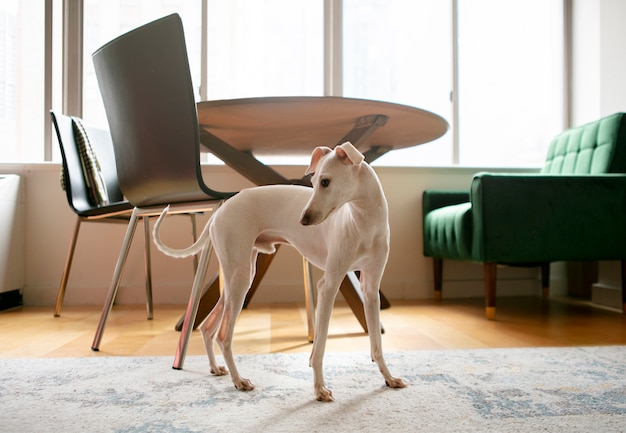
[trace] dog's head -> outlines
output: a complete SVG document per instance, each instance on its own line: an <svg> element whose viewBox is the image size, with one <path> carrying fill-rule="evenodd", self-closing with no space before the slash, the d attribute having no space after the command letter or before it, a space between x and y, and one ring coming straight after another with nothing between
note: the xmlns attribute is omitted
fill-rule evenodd
<svg viewBox="0 0 626 433"><path fill-rule="evenodd" d="M300 221L301 225L314 225L322 222L337 209L354 197L354 193L358 186L357 174L365 157L348 141L333 150L327 147L318 147L313 151L310 164L305 174L314 173L311 179L314 191L302 214Z"/></svg>

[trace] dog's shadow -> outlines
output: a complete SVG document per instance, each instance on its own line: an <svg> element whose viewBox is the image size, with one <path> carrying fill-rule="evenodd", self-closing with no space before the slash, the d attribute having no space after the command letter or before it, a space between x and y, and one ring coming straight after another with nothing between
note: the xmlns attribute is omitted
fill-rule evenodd
<svg viewBox="0 0 626 433"><path fill-rule="evenodd" d="M294 424L293 419L301 417L310 418L314 418L317 423L316 428L325 427L331 428L335 422L340 423L345 422L346 414L355 413L361 413L363 407L367 407L371 400L380 399L383 392L395 392L384 385L368 392L362 393L343 399L341 395L336 396L338 400L330 403L322 402L312 399L295 406L281 410L270 417L262 419L260 427L272 425L275 429L278 426L288 426Z"/></svg>

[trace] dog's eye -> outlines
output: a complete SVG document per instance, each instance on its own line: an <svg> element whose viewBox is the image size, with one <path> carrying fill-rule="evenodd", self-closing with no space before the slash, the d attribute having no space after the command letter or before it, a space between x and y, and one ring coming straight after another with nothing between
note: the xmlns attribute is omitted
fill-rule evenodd
<svg viewBox="0 0 626 433"><path fill-rule="evenodd" d="M330 182L330 179L328 179L324 178L326 179L321 179L320 184L321 186L325 188L329 186Z"/></svg>

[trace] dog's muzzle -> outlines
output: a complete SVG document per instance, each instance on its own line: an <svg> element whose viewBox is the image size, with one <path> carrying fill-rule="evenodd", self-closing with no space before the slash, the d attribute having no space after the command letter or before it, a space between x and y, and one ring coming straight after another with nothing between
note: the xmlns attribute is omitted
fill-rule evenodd
<svg viewBox="0 0 626 433"><path fill-rule="evenodd" d="M321 223L325 219L323 215L319 212L309 209L305 209L302 215L299 223L305 226L315 225Z"/></svg>
<svg viewBox="0 0 626 433"><path fill-rule="evenodd" d="M312 216L310 212L305 212L302 216L300 220L300 224L306 226L311 225L311 220Z"/></svg>
<svg viewBox="0 0 626 433"><path fill-rule="evenodd" d="M304 211L301 217L300 222L302 225L307 226L321 224L334 212L335 208L333 207L328 214L324 214L320 212L308 209Z"/></svg>

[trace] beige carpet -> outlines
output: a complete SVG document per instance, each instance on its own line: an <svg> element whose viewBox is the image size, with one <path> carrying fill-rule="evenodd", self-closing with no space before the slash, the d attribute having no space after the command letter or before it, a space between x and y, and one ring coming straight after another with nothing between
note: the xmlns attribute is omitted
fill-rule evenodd
<svg viewBox="0 0 626 433"><path fill-rule="evenodd" d="M366 353L328 353L325 362L327 382L337 401L333 403L321 403L314 400L308 354L283 354L238 356L241 374L251 379L257 387L253 392L235 391L229 376L215 377L209 373L208 362L204 357L188 357L183 371L172 370L170 357L102 357L58 359L0 359L0 430L4 432L229 432L519 432L622 432L626 430L626 347L589 347L585 348L507 349L396 352L387 354L387 362L393 374L401 377L410 385L404 389L389 389Z"/></svg>

